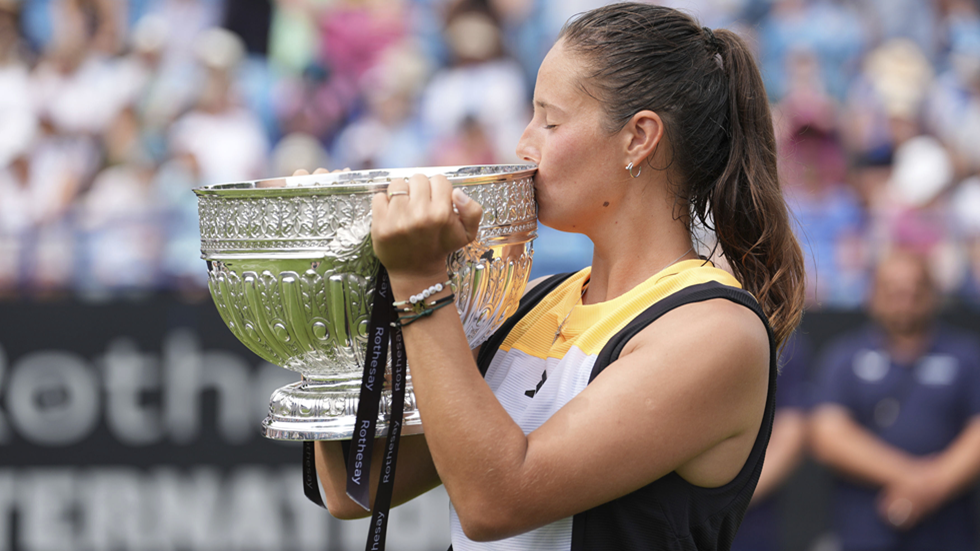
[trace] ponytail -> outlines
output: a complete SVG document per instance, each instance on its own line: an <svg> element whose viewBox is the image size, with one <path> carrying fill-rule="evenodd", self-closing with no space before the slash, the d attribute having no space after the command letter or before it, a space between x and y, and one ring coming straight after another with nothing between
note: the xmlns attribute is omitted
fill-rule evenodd
<svg viewBox="0 0 980 551"><path fill-rule="evenodd" d="M705 199L709 207L718 241L733 272L745 288L756 297L769 320L778 342L783 344L801 320L804 298L804 272L802 252L791 228L786 205L780 189L777 171L776 145L770 109L760 73L744 41L732 31L720 29L708 36L716 43L728 86L728 128L730 135L728 154L723 170Z"/></svg>
<svg viewBox="0 0 980 551"><path fill-rule="evenodd" d="M702 28L691 16L669 8L638 3L621 3L592 10L567 24L560 36L568 46L591 60L590 87L602 102L611 132L619 131L638 111L648 109L659 113L672 146L671 163L683 180L677 194L691 205L691 223L714 230L723 253L738 281L758 300L780 346L797 326L802 314L804 295L803 255L789 225L789 215L779 187L774 133L769 104L758 68L742 39L730 31Z"/></svg>

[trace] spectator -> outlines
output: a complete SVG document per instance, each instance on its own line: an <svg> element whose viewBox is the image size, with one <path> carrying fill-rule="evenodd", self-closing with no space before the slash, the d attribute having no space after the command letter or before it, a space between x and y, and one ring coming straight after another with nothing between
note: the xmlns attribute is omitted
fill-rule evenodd
<svg viewBox="0 0 980 551"><path fill-rule="evenodd" d="M161 255L162 226L159 222L159 205L153 196L151 184L152 167L133 162L107 167L100 173L79 206L79 227L85 230L85 249L87 264L76 276L83 291L99 293L112 290L138 291L151 289L158 284Z"/></svg>
<svg viewBox="0 0 980 551"><path fill-rule="evenodd" d="M481 142L488 139L493 155L493 163L516 159L513 146L518 140L528 119L527 104L529 95L521 66L514 60L505 56L502 44L502 33L494 12L477 0L458 0L450 7L444 32L454 58L452 66L436 72L423 95L421 107L422 123L433 131L435 144L444 144L449 140L470 151L479 149ZM432 151L433 158L438 158L438 151Z"/></svg>
<svg viewBox="0 0 980 551"><path fill-rule="evenodd" d="M841 338L829 348L820 365L821 380L812 417L812 443L815 456L838 474L832 520L844 550L921 550L964 551L977 549L976 516L971 497L965 494L980 473L980 350L975 339L935 323L938 296L924 258L906 250L894 250L878 264L868 308L875 325Z"/></svg>
<svg viewBox="0 0 980 551"><path fill-rule="evenodd" d="M378 63L362 77L361 81L366 107L365 113L350 124L341 132L336 141L335 155L341 167L373 168L422 166L427 164L427 136L419 120L417 109L418 99L429 70L426 61L408 42L396 48L389 49Z"/></svg>
<svg viewBox="0 0 980 551"><path fill-rule="evenodd" d="M220 29L211 29L201 35L198 45L199 58L209 71L196 109L180 118L171 129L170 142L174 152L192 154L200 168L202 181L212 183L257 179L268 176L265 165L269 150L267 137L255 115L241 107L235 93L234 81L235 71L244 54L244 47L240 39L228 31Z"/></svg>
<svg viewBox="0 0 980 551"><path fill-rule="evenodd" d="M980 172L960 184L955 191L951 201L955 224L964 251L965 261L964 277L958 293L961 297L966 299L969 305L975 308L980 308Z"/></svg>
<svg viewBox="0 0 980 551"><path fill-rule="evenodd" d="M980 141L980 4L971 5L965 2L952 2L960 7L954 18L951 13L948 28L950 47L948 69L940 73L930 94L926 111L929 128L948 145L961 172L968 173L980 169L980 150L977 146Z"/></svg>
<svg viewBox="0 0 980 551"><path fill-rule="evenodd" d="M0 128L4 128L0 135L0 167L6 166L28 146L37 126L37 120L32 93L26 45L20 35L18 25L19 11L16 4L6 0L0 0L0 90L4 90L0 97Z"/></svg>
<svg viewBox="0 0 980 551"><path fill-rule="evenodd" d="M834 119L834 105L824 92L814 57L802 53L794 57L790 90L777 109L781 123L779 131L783 188L794 217L795 229L805 254L808 304L819 307L853 307L860 303L864 285L864 239L867 223L865 211L856 192L846 181L846 154Z"/></svg>
<svg viewBox="0 0 980 551"><path fill-rule="evenodd" d="M790 75L787 71L790 58L802 52L814 56L822 79L826 84L828 92L835 98L843 97L850 80L857 71L861 53L866 41L865 30L853 9L842 2L808 2L804 0L778 0L760 23L758 32L760 39L760 59L768 92L771 98L780 99L787 92Z"/></svg>
<svg viewBox="0 0 980 551"><path fill-rule="evenodd" d="M88 277L70 272L93 267L84 257L67 264L61 257L77 257L76 225L95 175L136 158L157 183L175 177L175 185L162 185L164 215L153 219L169 242L166 265L188 275L199 258L185 260L198 224L186 188L207 183L270 176L269 151L284 137L297 133L314 137L338 167L364 168L509 162L515 160L512 146L524 125L533 73L557 32L570 16L614 0L253 0L0 0L0 172L10 193L0 209L0 277L15 288L78 285ZM942 289L977 297L980 249L969 213L963 218L960 189L980 171L980 7L975 0L870 0L658 0L700 13L704 26L734 26L754 35L775 111L784 180L808 254L811 307L856 307L865 291L869 251L896 243L915 247L929 256ZM564 252L535 260L535 273L576 266L590 254L586 241L542 229L542 250ZM43 166L72 167L73 177L53 183L26 176ZM251 3L269 5L272 18L241 18ZM50 201L45 207L16 208L25 199ZM241 32L215 29L224 21ZM43 222L24 222L44 210Z"/></svg>

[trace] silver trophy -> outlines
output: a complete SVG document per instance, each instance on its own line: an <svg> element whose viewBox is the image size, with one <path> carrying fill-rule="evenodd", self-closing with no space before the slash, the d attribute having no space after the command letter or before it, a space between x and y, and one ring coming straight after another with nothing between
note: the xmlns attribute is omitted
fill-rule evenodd
<svg viewBox="0 0 980 551"><path fill-rule="evenodd" d="M373 252L370 235L372 197L392 180L421 173L431 177L441 173L484 208L478 239L447 258L457 308L471 348L480 345L515 311L528 279L537 227L533 185L534 165L488 165L464 167L439 167L330 173L207 186L195 190L199 203L202 255L208 264L210 293L225 324L248 348L267 361L302 374L301 380L276 390L271 397L269 414L261 425L264 436L281 440L345 440L353 436L378 261ZM403 435L423 432L409 373L404 409ZM377 424L378 437L386 433L392 396L385 390Z"/></svg>

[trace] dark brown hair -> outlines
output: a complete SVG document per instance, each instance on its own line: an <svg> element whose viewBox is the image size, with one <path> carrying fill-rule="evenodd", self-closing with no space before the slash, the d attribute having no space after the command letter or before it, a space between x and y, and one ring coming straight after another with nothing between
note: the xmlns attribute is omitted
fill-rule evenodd
<svg viewBox="0 0 980 551"><path fill-rule="evenodd" d="M611 131L618 131L640 110L652 110L661 117L671 150L670 171L680 177L678 196L690 205L690 221L715 231L724 256L743 287L757 298L780 344L792 333L801 318L804 298L804 273L802 253L790 227L788 212L779 185L774 131L768 100L758 68L745 42L732 31L703 29L692 17L670 8L636 3L620 3L589 11L568 23L559 35L568 49L584 56L591 72L583 85L603 103Z"/></svg>

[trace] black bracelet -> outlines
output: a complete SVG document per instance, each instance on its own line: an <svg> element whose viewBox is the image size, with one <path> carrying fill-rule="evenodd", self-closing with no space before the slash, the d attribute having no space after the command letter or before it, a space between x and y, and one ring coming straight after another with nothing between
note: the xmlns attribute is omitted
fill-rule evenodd
<svg viewBox="0 0 980 551"><path fill-rule="evenodd" d="M426 308L420 311L410 310L408 312L415 312L414 314L401 317L395 321L391 322L392 327L404 327L421 318L430 316L437 310L446 306L454 302L455 295L451 294L433 302Z"/></svg>

